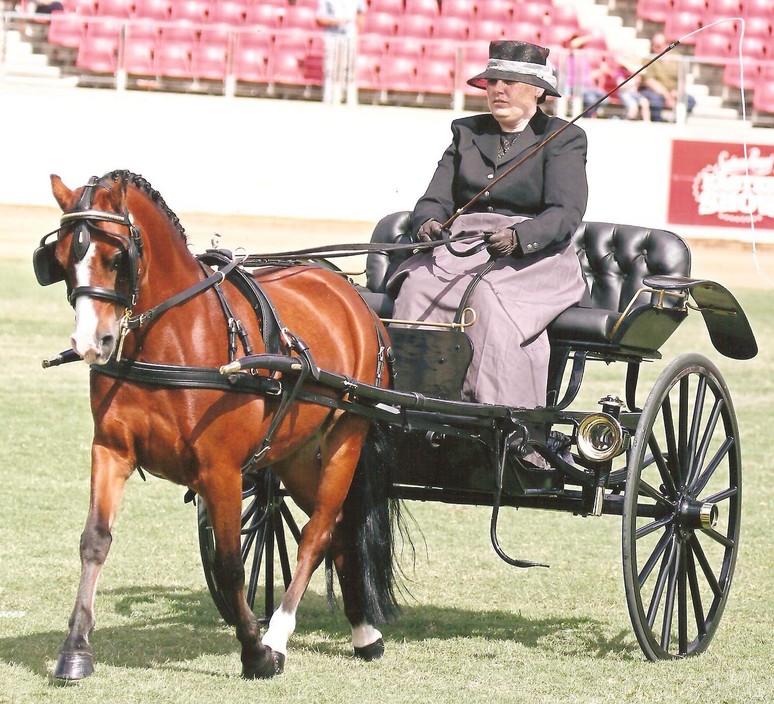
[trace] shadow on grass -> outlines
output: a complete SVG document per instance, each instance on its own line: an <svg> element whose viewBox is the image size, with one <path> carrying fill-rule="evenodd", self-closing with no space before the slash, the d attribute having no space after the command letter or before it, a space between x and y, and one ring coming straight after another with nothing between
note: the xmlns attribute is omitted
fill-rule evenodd
<svg viewBox="0 0 774 704"><path fill-rule="evenodd" d="M128 620L125 624L100 627L99 598L97 605L97 626L91 638L97 664L129 668L155 667L162 669L186 670L185 662L204 656L234 654L238 660L239 646L232 628L224 626L207 591L182 591L160 586L145 586L101 592L103 609L112 607L115 614ZM404 607L403 615L396 623L384 628L386 640L409 642L440 641L462 638L479 638L489 641L515 641L524 646L553 655L557 652L585 654L589 657L603 659L614 653L620 658L636 660L642 657L625 631L610 638L604 637L606 623L587 617L529 618L503 610L474 610L417 605ZM330 609L324 596L310 592L304 598L299 613L298 639L290 646L338 657L350 653L348 625L341 609ZM63 622L61 630L41 632L0 639L0 662L20 664L41 677L50 676L41 654L51 660L55 659L66 634L66 626ZM316 631L325 633L326 638L314 638ZM341 638L348 644L342 647Z"/></svg>

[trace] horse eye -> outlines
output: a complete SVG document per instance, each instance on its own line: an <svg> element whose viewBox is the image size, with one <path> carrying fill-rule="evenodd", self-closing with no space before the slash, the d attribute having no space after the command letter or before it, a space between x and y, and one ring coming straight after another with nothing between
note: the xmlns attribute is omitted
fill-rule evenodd
<svg viewBox="0 0 774 704"><path fill-rule="evenodd" d="M122 257L120 253L116 253L110 260L110 269L117 272L120 268L122 263Z"/></svg>

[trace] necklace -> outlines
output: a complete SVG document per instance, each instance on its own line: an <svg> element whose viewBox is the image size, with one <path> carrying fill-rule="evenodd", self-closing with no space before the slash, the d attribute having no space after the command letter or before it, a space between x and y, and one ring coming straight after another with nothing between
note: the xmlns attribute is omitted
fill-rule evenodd
<svg viewBox="0 0 774 704"><path fill-rule="evenodd" d="M498 161L504 158L509 151L511 147L521 133L522 132L513 132L509 133L501 132L500 137L500 141L497 156Z"/></svg>

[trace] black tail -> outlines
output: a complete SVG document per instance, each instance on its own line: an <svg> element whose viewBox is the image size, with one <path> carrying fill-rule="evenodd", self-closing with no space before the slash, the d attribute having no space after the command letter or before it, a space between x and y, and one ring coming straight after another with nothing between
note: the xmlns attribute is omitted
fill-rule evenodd
<svg viewBox="0 0 774 704"><path fill-rule="evenodd" d="M396 562L394 537L400 526L400 505L398 501L389 497L391 472L394 465L395 455L388 424L377 421L372 424L363 447L352 485L344 505L342 528L346 537L352 568L352 576L356 581L364 618L368 623L375 624L388 622L399 615L400 607L397 599L399 571Z"/></svg>

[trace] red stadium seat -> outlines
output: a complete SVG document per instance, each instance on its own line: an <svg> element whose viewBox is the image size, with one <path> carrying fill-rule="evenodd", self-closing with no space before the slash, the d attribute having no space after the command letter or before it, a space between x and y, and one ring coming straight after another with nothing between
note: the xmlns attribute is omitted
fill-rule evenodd
<svg viewBox="0 0 774 704"><path fill-rule="evenodd" d="M224 80L227 74L228 62L228 46L226 45L211 43L196 45L192 50L191 59L191 71L194 77L199 79L216 80Z"/></svg>
<svg viewBox="0 0 774 704"><path fill-rule="evenodd" d="M393 56L401 55L419 58L425 53L425 39L420 37L406 36L397 36L390 39L387 48L387 53Z"/></svg>
<svg viewBox="0 0 774 704"><path fill-rule="evenodd" d="M433 30L435 19L426 15L410 15L404 14L398 18L397 23L396 36L403 37L414 37L429 38Z"/></svg>
<svg viewBox="0 0 774 704"><path fill-rule="evenodd" d="M740 0L708 0L707 5L707 17L741 17L743 4Z"/></svg>
<svg viewBox="0 0 774 704"><path fill-rule="evenodd" d="M245 23L245 19L247 8L248 7L238 2L233 2L227 0L216 2L210 6L209 21L231 25L241 25Z"/></svg>
<svg viewBox="0 0 774 704"><path fill-rule="evenodd" d="M240 46L236 49L234 61L234 74L237 80L256 83L268 83L268 67L270 56L270 49L253 46Z"/></svg>
<svg viewBox="0 0 774 704"><path fill-rule="evenodd" d="M467 41L469 33L469 22L463 18L452 16L441 16L434 21L432 37L438 39L445 39L455 41Z"/></svg>
<svg viewBox="0 0 774 704"><path fill-rule="evenodd" d="M377 34L384 36L391 36L395 34L397 23L397 17L387 13L381 12L368 12L365 16L363 24L362 32Z"/></svg>
<svg viewBox="0 0 774 704"><path fill-rule="evenodd" d="M432 17L438 17L440 13L440 9L438 0L405 0L405 7L404 12L408 14L421 15L426 15Z"/></svg>
<svg viewBox="0 0 774 704"><path fill-rule="evenodd" d="M743 0L743 17L761 16L770 18L774 18L774 4L769 0Z"/></svg>
<svg viewBox="0 0 774 704"><path fill-rule="evenodd" d="M470 0L443 0L441 7L441 16L450 16L461 17L469 21L473 21L476 10L476 4Z"/></svg>
<svg viewBox="0 0 774 704"><path fill-rule="evenodd" d="M281 18L281 27L288 29L294 29L310 31L316 31L319 29L316 19L317 14L315 10L307 7L290 6L285 11ZM250 18L250 10L246 15Z"/></svg>
<svg viewBox="0 0 774 704"><path fill-rule="evenodd" d="M375 34L360 34L358 38L357 50L358 54L373 56L382 56L387 50L387 39L381 35Z"/></svg>
<svg viewBox="0 0 774 704"><path fill-rule="evenodd" d="M515 20L522 23L527 23L543 27L549 22L552 6L539 3L533 4L522 4L516 14ZM513 36L518 36L514 34Z"/></svg>
<svg viewBox="0 0 774 704"><path fill-rule="evenodd" d="M96 14L100 16L106 16L126 18L132 17L134 13L135 0L101 0L96 7Z"/></svg>
<svg viewBox="0 0 774 704"><path fill-rule="evenodd" d="M396 16L404 13L404 0L371 0L368 9L368 13L384 13Z"/></svg>
<svg viewBox="0 0 774 704"><path fill-rule="evenodd" d="M127 41L124 47L123 62L123 66L128 74L139 75L153 75L155 71L153 67L153 55L156 45L156 41L138 40L136 41Z"/></svg>
<svg viewBox="0 0 774 704"><path fill-rule="evenodd" d="M209 44L219 46L228 46L232 37L236 38L237 32L231 27L217 23L213 24L211 23L202 27L200 34L199 40L201 44ZM249 33L252 34L259 34L257 33Z"/></svg>
<svg viewBox="0 0 774 704"><path fill-rule="evenodd" d="M637 17L644 20L661 23L665 22L667 17L672 9L672 0L638 0L637 5Z"/></svg>
<svg viewBox="0 0 774 704"><path fill-rule="evenodd" d="M672 4L673 12L691 12L695 14L702 14L706 12L707 8L707 0L672 0Z"/></svg>
<svg viewBox="0 0 774 704"><path fill-rule="evenodd" d="M135 16L150 18L161 21L167 21L171 18L172 12L172 0L137 0L135 7Z"/></svg>
<svg viewBox="0 0 774 704"><path fill-rule="evenodd" d="M680 40L682 44L695 44L697 38L696 34L690 34L702 26L702 14L697 12L687 11L683 12L673 12L668 15L664 27L664 34L668 40Z"/></svg>
<svg viewBox="0 0 774 704"><path fill-rule="evenodd" d="M416 92L416 84L417 62L410 57L398 56L389 58L382 62L379 75L380 81L380 86L382 90L404 92Z"/></svg>
<svg viewBox="0 0 774 704"><path fill-rule="evenodd" d="M518 15L520 11L514 8L523 6L516 6L512 0L486 0L486 2L479 3L476 14L477 21L486 20L490 20L505 23L514 20ZM523 5L525 9L529 5Z"/></svg>
<svg viewBox="0 0 774 704"><path fill-rule="evenodd" d="M47 37L49 42L56 45L76 48L80 46L86 33L87 27L87 20L83 17L76 14L56 12L58 13L52 13Z"/></svg>
<svg viewBox="0 0 774 704"><path fill-rule="evenodd" d="M153 66L155 75L160 76L176 78L187 78L193 76L191 65L191 56L194 46L178 42L173 42L165 43L163 41L154 49L153 58Z"/></svg>
<svg viewBox="0 0 774 704"><path fill-rule="evenodd" d="M772 21L762 16L753 16L745 19L744 30L744 35L747 37L759 37L768 40L772 35Z"/></svg>
<svg viewBox="0 0 774 704"><path fill-rule="evenodd" d="M506 24L491 20L478 20L471 25L469 36L470 40L483 41L487 42L499 39L504 37L505 33Z"/></svg>
<svg viewBox="0 0 774 704"><path fill-rule="evenodd" d="M442 59L430 59L426 58L418 65L416 81L416 90L423 93L444 94L451 95L455 89L454 62L450 62Z"/></svg>
<svg viewBox="0 0 774 704"><path fill-rule="evenodd" d="M100 37L85 40L79 47L76 59L76 67L81 70L97 73L112 74L116 72L117 68L117 43L110 38Z"/></svg>
<svg viewBox="0 0 774 704"><path fill-rule="evenodd" d="M577 14L577 8L573 5L553 5L550 10L549 15L549 25L566 26L576 29L580 26Z"/></svg>
<svg viewBox="0 0 774 704"><path fill-rule="evenodd" d="M356 72L356 83L359 89L376 91L380 89L379 74L379 68L383 57L372 54L358 54L356 58L355 70Z"/></svg>
<svg viewBox="0 0 774 704"><path fill-rule="evenodd" d="M551 49L557 49L566 47L568 43L577 33L577 28L567 24L549 24L541 28L540 35L540 40L543 45Z"/></svg>
<svg viewBox="0 0 774 704"><path fill-rule="evenodd" d="M97 4L96 0L69 0L65 3L63 3L68 11L71 11L83 15L97 15Z"/></svg>
<svg viewBox="0 0 774 704"><path fill-rule="evenodd" d="M187 23L162 24L159 33L159 40L164 43L181 43L191 45L199 41L199 31L196 25Z"/></svg>
<svg viewBox="0 0 774 704"><path fill-rule="evenodd" d="M113 17L95 17L90 20L85 34L90 37L97 37L110 38L116 42L119 40L122 30L127 23L125 19Z"/></svg>
<svg viewBox="0 0 774 704"><path fill-rule="evenodd" d="M713 63L719 65L723 65L731 58L737 54L734 43L729 36L719 33L714 33L711 31L706 31L699 34L695 46L694 54L696 58L704 62Z"/></svg>
<svg viewBox="0 0 774 704"><path fill-rule="evenodd" d="M306 54L298 54L293 52L285 53L275 51L270 62L269 77L270 82L289 85L307 85L307 79L303 67L303 61Z"/></svg>
<svg viewBox="0 0 774 704"><path fill-rule="evenodd" d="M752 104L753 110L757 112L774 113L774 75L767 80L758 82L755 87L753 93L753 100Z"/></svg>
<svg viewBox="0 0 774 704"><path fill-rule="evenodd" d="M170 4L172 8L171 15L172 21L187 21L198 24L206 23L209 17L210 3L206 0L178 0Z"/></svg>

